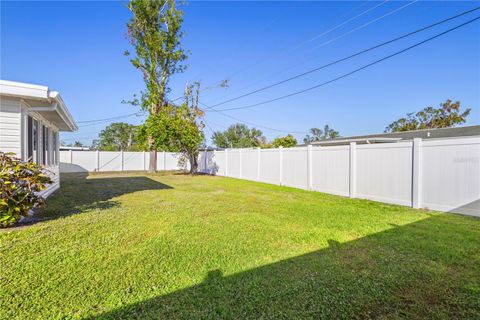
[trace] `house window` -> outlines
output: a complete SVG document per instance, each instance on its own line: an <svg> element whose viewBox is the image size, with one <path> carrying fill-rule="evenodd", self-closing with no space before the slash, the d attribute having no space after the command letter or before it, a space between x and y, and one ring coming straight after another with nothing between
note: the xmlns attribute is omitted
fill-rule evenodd
<svg viewBox="0 0 480 320"><path fill-rule="evenodd" d="M29 159L35 162L39 161L38 143L39 125L38 121L29 116L28 117L28 122L27 126L28 126L27 148L27 159Z"/></svg>
<svg viewBox="0 0 480 320"><path fill-rule="evenodd" d="M58 164L57 159L57 133L53 131L52 132L52 164L56 165Z"/></svg>
<svg viewBox="0 0 480 320"><path fill-rule="evenodd" d="M49 135L50 131L47 127L43 126L43 164L48 165L52 164L51 163L51 161L50 156L51 158L49 147Z"/></svg>

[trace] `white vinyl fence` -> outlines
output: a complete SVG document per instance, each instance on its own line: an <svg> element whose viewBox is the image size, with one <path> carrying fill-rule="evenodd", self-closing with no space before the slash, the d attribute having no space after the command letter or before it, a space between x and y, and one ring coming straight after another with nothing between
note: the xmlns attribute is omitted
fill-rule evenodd
<svg viewBox="0 0 480 320"><path fill-rule="evenodd" d="M150 156L148 152L129 152L91 151L60 151L60 172L95 172L118 171L138 171L147 170L149 164ZM157 166L158 170L179 170L183 169L179 163L180 154L168 152L158 152L157 157Z"/></svg>
<svg viewBox="0 0 480 320"><path fill-rule="evenodd" d="M315 146L271 149L229 149L221 151L201 151L199 158L199 171L210 174L275 184L345 196L421 208L467 214L480 217L480 136L471 137L406 141L402 142L356 145L353 141L350 145L322 147ZM85 171L143 170L148 168L148 154L111 152L61 151L61 172L80 170ZM158 153L158 170L170 170L181 169L178 165L178 155L171 153Z"/></svg>

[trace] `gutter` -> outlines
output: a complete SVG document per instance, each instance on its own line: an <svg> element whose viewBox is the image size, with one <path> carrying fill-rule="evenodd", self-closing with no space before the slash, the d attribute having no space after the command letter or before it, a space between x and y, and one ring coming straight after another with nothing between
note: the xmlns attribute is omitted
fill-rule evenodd
<svg viewBox="0 0 480 320"><path fill-rule="evenodd" d="M49 91L48 94L49 98L52 98L56 100L58 110L61 111L62 114L59 113L62 118L62 119L67 120L66 123L68 123L71 130L74 131L78 130L78 127L73 117L68 110L63 100L58 92L54 91Z"/></svg>
<svg viewBox="0 0 480 320"><path fill-rule="evenodd" d="M78 130L78 127L73 119L73 118L66 108L66 107L58 92L49 92L49 97L55 101L49 106L45 107L31 107L31 110L40 112L43 111L54 111L58 113L62 120L66 123L70 130L74 131Z"/></svg>

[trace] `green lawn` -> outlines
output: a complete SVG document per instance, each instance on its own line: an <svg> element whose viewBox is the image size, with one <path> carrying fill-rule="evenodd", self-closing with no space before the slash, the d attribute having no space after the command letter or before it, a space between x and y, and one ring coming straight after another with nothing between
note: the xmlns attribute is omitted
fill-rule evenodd
<svg viewBox="0 0 480 320"><path fill-rule="evenodd" d="M227 178L204 176L194 177L171 173L152 175L126 174L62 175L62 187L50 199L40 218L51 218L37 224L0 232L0 319L120 319L305 318L387 318L480 318L480 219L455 215L413 210L409 208Z"/></svg>

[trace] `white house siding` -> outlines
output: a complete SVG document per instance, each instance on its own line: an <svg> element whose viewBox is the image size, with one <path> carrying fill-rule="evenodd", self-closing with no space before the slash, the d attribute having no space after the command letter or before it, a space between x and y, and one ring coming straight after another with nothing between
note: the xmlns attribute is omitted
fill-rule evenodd
<svg viewBox="0 0 480 320"><path fill-rule="evenodd" d="M22 157L21 127L21 114L20 100L10 99L2 97L0 100L0 151L7 153L15 153L17 157Z"/></svg>
<svg viewBox="0 0 480 320"><path fill-rule="evenodd" d="M11 98L1 97L0 104L0 152L13 153L19 158L26 159L26 139L27 131L26 126L28 114L28 108L17 98ZM39 144L39 156L43 157L43 139L48 139L49 153L51 157L53 152L57 152L57 164L45 164L48 174L53 181L46 189L39 193L42 196L46 197L58 189L60 185L59 174L59 153L58 129L52 124L44 120L39 115L33 114L29 114L38 121L40 125L48 127L50 131L49 137L43 137L43 130L39 130L38 134ZM57 150L53 150L53 134L57 135Z"/></svg>

